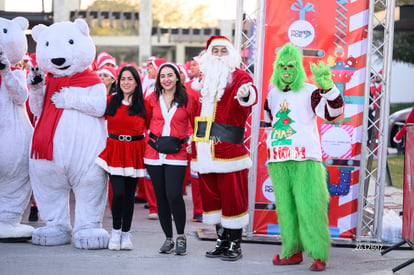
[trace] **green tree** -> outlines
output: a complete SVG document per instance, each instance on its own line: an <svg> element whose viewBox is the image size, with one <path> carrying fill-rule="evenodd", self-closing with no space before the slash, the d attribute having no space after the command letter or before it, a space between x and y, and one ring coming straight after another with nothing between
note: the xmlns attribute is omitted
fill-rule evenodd
<svg viewBox="0 0 414 275"><path fill-rule="evenodd" d="M287 139L291 136L297 132L291 127L291 124L295 121L288 116L291 111L292 110L288 109L288 105L287 102L283 102L283 104L281 104L281 109L277 112L276 117L279 118L275 123L272 128L273 128L272 135L272 146L275 145L290 145L292 141L293 140Z"/></svg>
<svg viewBox="0 0 414 275"><path fill-rule="evenodd" d="M400 31L394 32L393 53L393 60L401 62L409 63L414 65L414 51L412 50L412 46L414 42L414 30L409 31ZM380 45L384 38L384 34L383 30L375 30L373 37L374 44ZM396 0L396 6L407 5L414 5L414 0ZM377 1L375 8L375 12L380 11L385 9L385 2L381 1Z"/></svg>

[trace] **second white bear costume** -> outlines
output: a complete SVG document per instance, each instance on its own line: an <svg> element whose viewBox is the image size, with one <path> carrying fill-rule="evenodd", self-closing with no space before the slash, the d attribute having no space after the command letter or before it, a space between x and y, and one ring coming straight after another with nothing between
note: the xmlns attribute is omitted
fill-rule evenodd
<svg viewBox="0 0 414 275"><path fill-rule="evenodd" d="M48 74L46 81L43 73L32 72L28 77L31 93L29 102L32 112L39 117L33 137L30 162L30 174L33 190L41 218L46 222L46 226L37 229L33 232L32 239L33 244L49 246L71 243L72 229L70 222L69 195L72 190L76 200L73 238L75 247L85 249L99 249L107 247L109 236L101 224L106 202L107 184L105 172L95 164L95 160L100 152L104 149L106 140L106 129L103 115L106 108L106 89L95 74L87 69L95 56L95 47L89 33L88 25L82 20L78 19L73 22L56 23L50 26L38 25L33 28L32 36L36 43L37 62L40 69Z"/></svg>

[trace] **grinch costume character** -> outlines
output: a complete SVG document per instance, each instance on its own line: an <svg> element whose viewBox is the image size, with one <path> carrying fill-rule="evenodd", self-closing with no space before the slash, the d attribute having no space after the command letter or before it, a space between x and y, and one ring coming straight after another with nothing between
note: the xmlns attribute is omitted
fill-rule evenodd
<svg viewBox="0 0 414 275"><path fill-rule="evenodd" d="M322 164L322 157L320 140L316 120L317 116L327 120L333 120L343 113L343 102L339 91L333 83L329 67L325 66L322 61L317 65L311 63L311 69L318 87L304 82L306 77L303 65L302 56L298 48L288 43L278 53L274 66L274 71L270 81L275 87L269 92L264 107L265 119L272 127L267 130L268 164L268 170L274 188L280 232L283 246L281 255L276 254L272 261L276 265L285 265L298 264L302 262L302 252L304 251L315 260L310 268L314 271L320 271L324 270L329 257L330 240L327 211L329 196L326 184L326 172Z"/></svg>

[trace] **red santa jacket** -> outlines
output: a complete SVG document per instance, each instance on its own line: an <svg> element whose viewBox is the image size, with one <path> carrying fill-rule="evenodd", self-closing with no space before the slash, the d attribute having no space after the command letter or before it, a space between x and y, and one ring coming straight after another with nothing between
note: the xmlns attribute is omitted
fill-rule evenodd
<svg viewBox="0 0 414 275"><path fill-rule="evenodd" d="M243 85L253 81L248 73L240 69L236 69L232 76L232 81L228 84L220 101L214 100L214 102L204 101L202 103L198 115L195 120L192 149L192 168L200 173L224 173L238 171L251 167L251 161L248 154L248 151L243 142L239 143L229 142L223 136L230 132L229 136L239 136L243 141L246 122L251 112L252 107L257 101L257 93L254 85L251 92L248 106L242 105L238 99L235 99L238 89ZM215 135L213 128L215 123L225 129L218 130ZM206 131L199 131L203 124L205 125Z"/></svg>
<svg viewBox="0 0 414 275"><path fill-rule="evenodd" d="M164 100L162 96L158 99L156 94L154 91L147 99L149 108L147 109L149 121L149 131L156 136L173 136L182 139L186 138L189 131L189 125L193 124L194 117L197 113L198 107L196 99L190 94L188 96L188 101L187 106L177 107L177 103L168 111ZM180 151L174 154L161 154L159 153L147 143L144 156L144 163L150 165L161 165L165 164L174 165L180 165L187 166L187 157L186 144L183 145Z"/></svg>

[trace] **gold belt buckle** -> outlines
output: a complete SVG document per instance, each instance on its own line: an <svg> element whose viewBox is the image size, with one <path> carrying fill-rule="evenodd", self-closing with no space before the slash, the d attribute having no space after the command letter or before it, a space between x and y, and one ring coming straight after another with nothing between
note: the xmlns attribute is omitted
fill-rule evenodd
<svg viewBox="0 0 414 275"><path fill-rule="evenodd" d="M193 140L196 142L208 142L210 137L211 129L213 120L212 117L205 117L197 116L199 117L195 117L194 124L194 129ZM197 137L198 127L200 122L206 122L206 129L203 137Z"/></svg>

